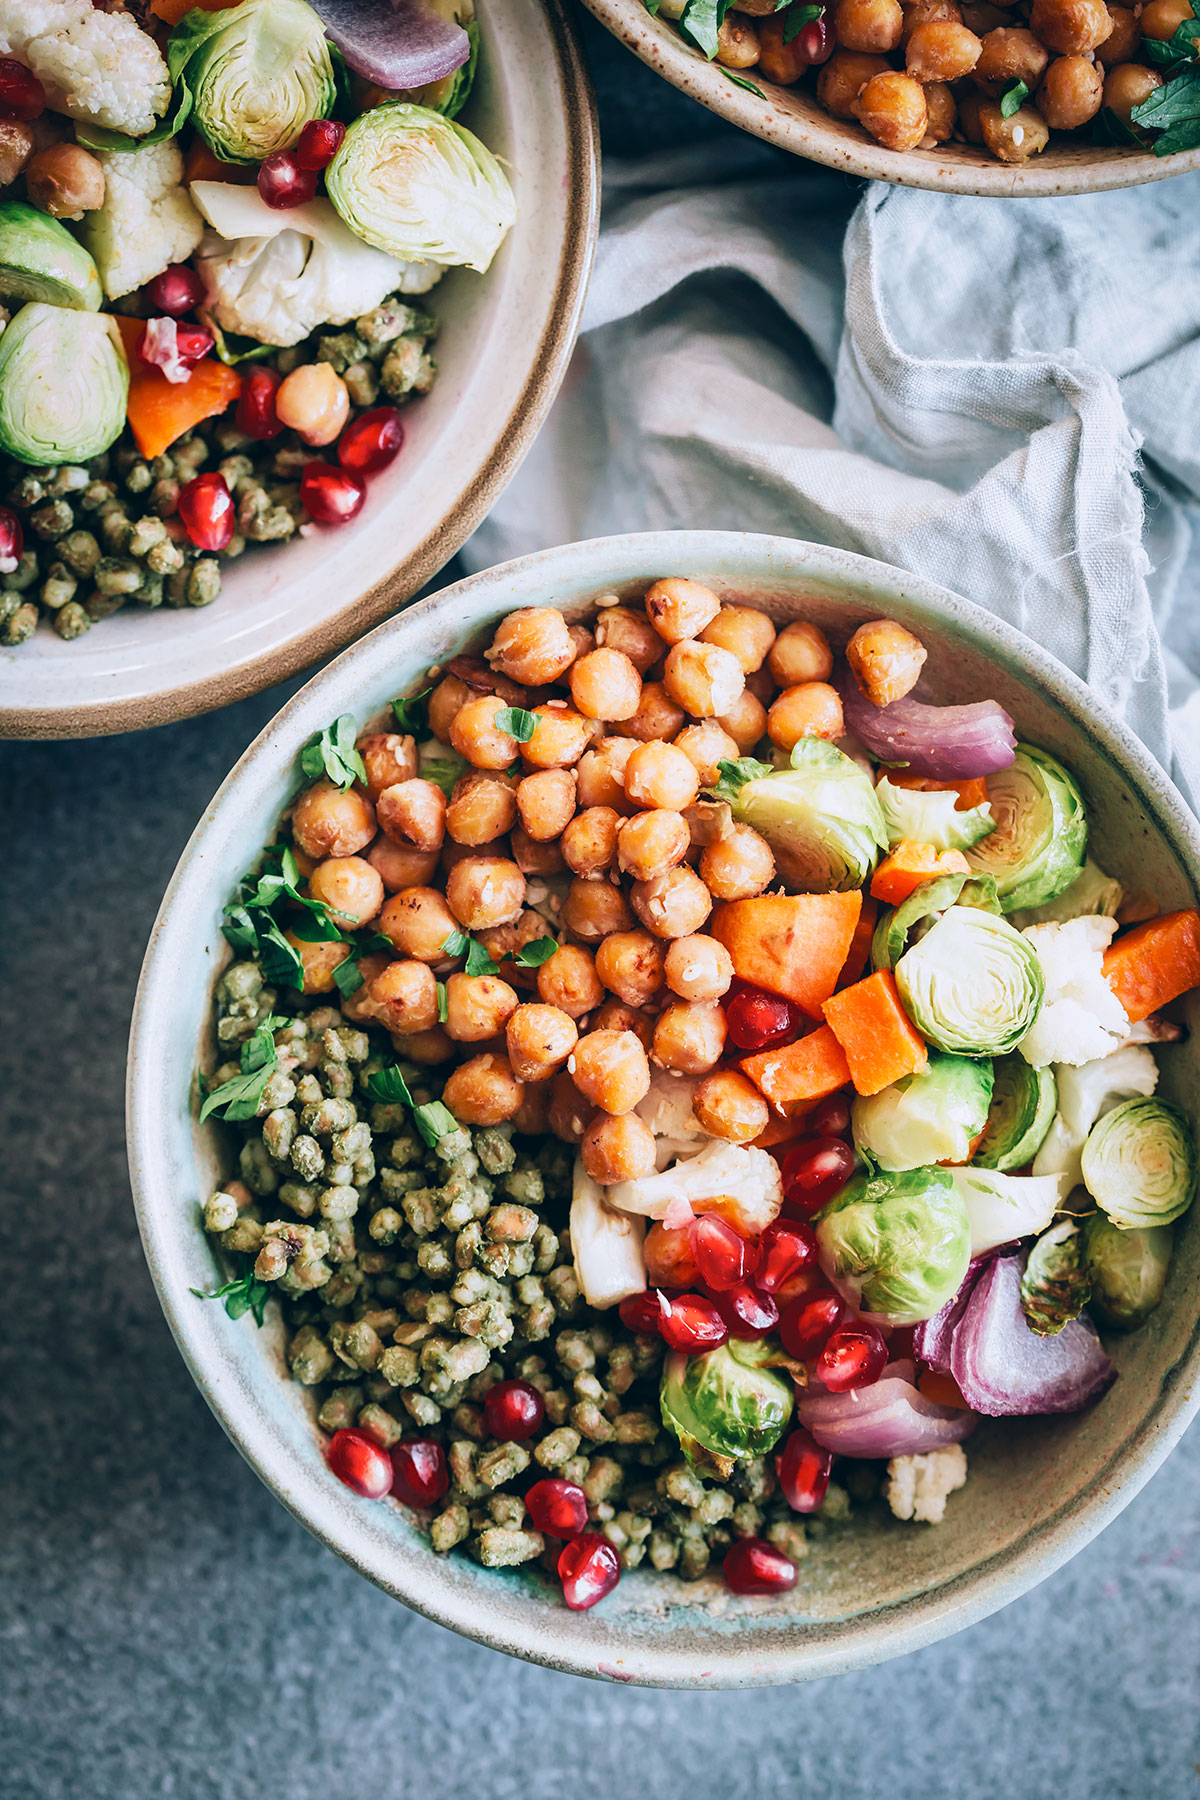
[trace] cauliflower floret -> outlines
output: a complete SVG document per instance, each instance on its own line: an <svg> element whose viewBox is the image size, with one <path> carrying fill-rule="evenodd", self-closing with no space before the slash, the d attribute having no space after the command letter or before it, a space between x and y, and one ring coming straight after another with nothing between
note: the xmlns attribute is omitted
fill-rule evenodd
<svg viewBox="0 0 1200 1800"><path fill-rule="evenodd" d="M606 1204L602 1188L589 1177L578 1157L574 1166L572 1202L569 1221L570 1237L577 1280L588 1304L601 1309L646 1289L646 1272L642 1248L645 1227L642 1219L614 1211Z"/></svg>
<svg viewBox="0 0 1200 1800"><path fill-rule="evenodd" d="M888 1464L887 1501L894 1515L899 1519L933 1523L941 1522L944 1517L948 1495L964 1486L967 1478L967 1459L960 1444L952 1444L927 1453L894 1457Z"/></svg>
<svg viewBox="0 0 1200 1800"><path fill-rule="evenodd" d="M617 1183L606 1191L610 1206L656 1219L663 1219L672 1201L683 1199L703 1210L703 1202L725 1196L735 1204L728 1215L732 1224L748 1235L756 1235L775 1219L783 1202L779 1165L767 1151L713 1139L703 1150L652 1176Z"/></svg>
<svg viewBox="0 0 1200 1800"><path fill-rule="evenodd" d="M1127 1015L1103 975L1102 956L1117 928L1115 919L1100 915L1087 915L1062 923L1044 923L1029 927L1023 934L1035 950L1045 978L1045 998L1034 1024L1017 1048L1035 1068L1057 1063L1078 1066L1106 1056L1120 1045L1130 1029Z"/></svg>
<svg viewBox="0 0 1200 1800"><path fill-rule="evenodd" d="M168 68L155 42L128 12L98 12L89 0L0 0L0 55L12 55L32 69L44 86L51 106L75 118L137 137L148 133L167 109L171 92Z"/></svg>
<svg viewBox="0 0 1200 1800"><path fill-rule="evenodd" d="M183 261L193 253L203 236L204 224L180 183L183 169L181 152L172 140L125 153L98 153L105 172L106 191L102 208L85 215L78 233L97 264L106 296L111 299L127 294L152 279L172 263Z"/></svg>
<svg viewBox="0 0 1200 1800"><path fill-rule="evenodd" d="M654 1071L647 1094L634 1109L655 1137L656 1167L660 1172L678 1158L683 1159L697 1154L710 1139L692 1112L697 1079L662 1071Z"/></svg>
<svg viewBox="0 0 1200 1800"><path fill-rule="evenodd" d="M1158 1067L1150 1050L1141 1046L1126 1045L1109 1055L1078 1067L1063 1067L1056 1070L1058 1111L1033 1164L1034 1176L1064 1172L1072 1188L1082 1182L1081 1155L1084 1144L1096 1120L1126 1099L1151 1096L1157 1088Z"/></svg>

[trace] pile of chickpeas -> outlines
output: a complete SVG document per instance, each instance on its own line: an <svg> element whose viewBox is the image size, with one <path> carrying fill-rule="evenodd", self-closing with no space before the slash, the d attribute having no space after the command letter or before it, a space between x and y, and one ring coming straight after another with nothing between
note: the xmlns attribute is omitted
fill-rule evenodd
<svg viewBox="0 0 1200 1800"><path fill-rule="evenodd" d="M641 605L601 600L590 625L569 624L556 609L524 608L502 621L482 659L459 659L442 672L429 698L429 730L469 764L450 792L421 776L412 736L370 731L358 741L367 781L342 790L324 778L300 793L289 825L308 892L348 924L373 927L395 950L361 957L362 985L341 1007L356 1023L384 1026L401 1058L434 1071L448 1063L442 1099L460 1121L477 1127L511 1121L524 1133L552 1132L580 1150L589 1174L606 1184L647 1174L656 1162L653 1133L634 1109L649 1092L653 1067L697 1078L694 1113L710 1136L747 1143L768 1125L768 1103L738 1069L720 1067L727 1039L722 999L734 976L729 951L704 929L714 903L756 897L777 879L767 840L701 793L718 780L720 761L749 754L766 739L786 753L806 734L840 739L844 728L829 642L815 624L795 621L778 632L765 613L721 600L696 580L667 577L651 584ZM327 992L348 946L291 939L303 963L305 992ZM500 973L467 975L459 946L464 932L485 948ZM536 968L512 960L521 947L551 937L557 946ZM514 706L533 714L533 734L523 743L505 729Z"/></svg>
<svg viewBox="0 0 1200 1800"><path fill-rule="evenodd" d="M1163 84L1163 73L1139 59L1143 40L1167 41L1192 14L1190 0L1155 0L1129 5L1103 0L921 0L829 0L833 52L816 69L816 98L833 117L856 121L884 147L897 151L934 147L955 137L980 146L1005 163L1022 163L1045 149L1051 131L1078 132L1105 107L1131 130L1131 111ZM784 87L797 83L813 65L812 42L803 29L786 42L788 12L775 12L773 0L739 0L718 31L717 61L733 71L753 70ZM999 102L1017 82L1025 84L1029 97L1006 118ZM662 15L678 17L683 5L665 0Z"/></svg>

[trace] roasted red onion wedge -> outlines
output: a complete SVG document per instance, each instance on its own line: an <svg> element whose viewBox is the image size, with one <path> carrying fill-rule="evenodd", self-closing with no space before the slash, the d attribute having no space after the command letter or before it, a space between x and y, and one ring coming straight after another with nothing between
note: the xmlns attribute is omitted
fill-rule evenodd
<svg viewBox="0 0 1200 1800"><path fill-rule="evenodd" d="M962 705L933 706L908 696L879 708L866 699L849 671L841 673L836 684L842 699L846 729L857 736L872 756L886 763L904 765L913 773L937 780L964 779L988 775L1008 766L1014 761L1016 743L1012 719L996 701L988 700Z"/></svg>
<svg viewBox="0 0 1200 1800"><path fill-rule="evenodd" d="M797 1417L820 1446L836 1454L862 1458L882 1458L925 1453L965 1439L978 1422L974 1412L937 1404L921 1394L911 1381L912 1363L890 1363L879 1380L867 1387L842 1393L808 1391L797 1401Z"/></svg>
<svg viewBox="0 0 1200 1800"><path fill-rule="evenodd" d="M1094 1326L1084 1315L1072 1321L1057 1335L1041 1337L1030 1329L1020 1306L1020 1286L1024 1257L1004 1256L996 1258L978 1279L952 1339L951 1371L964 1397L976 1411L995 1416L1075 1412L1099 1397L1116 1378L1116 1372L1105 1352Z"/></svg>
<svg viewBox="0 0 1200 1800"><path fill-rule="evenodd" d="M326 27L326 34L341 51L352 70L389 91L410 91L446 77L469 60L470 43L464 28L440 16L425 0L315 0L314 8Z"/></svg>

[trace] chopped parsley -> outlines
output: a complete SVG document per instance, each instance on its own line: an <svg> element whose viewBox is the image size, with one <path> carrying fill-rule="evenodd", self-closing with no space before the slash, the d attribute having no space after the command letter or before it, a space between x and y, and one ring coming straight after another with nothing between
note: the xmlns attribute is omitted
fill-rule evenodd
<svg viewBox="0 0 1200 1800"><path fill-rule="evenodd" d="M1197 40L1200 36L1200 9L1196 0L1190 0L1193 17L1185 20L1178 26L1172 37L1166 40L1144 38L1141 46L1151 63L1163 65L1196 60L1197 54Z"/></svg>
<svg viewBox="0 0 1200 1800"><path fill-rule="evenodd" d="M243 1045L240 1054L241 1073L208 1092L201 1107L200 1117L201 1123L214 1113L230 1121L245 1120L254 1117L265 1086L278 1064L278 1054L273 1033L290 1022L284 1017L267 1016Z"/></svg>
<svg viewBox="0 0 1200 1800"><path fill-rule="evenodd" d="M266 851L264 873L243 877L234 901L225 908L221 930L235 953L258 956L266 979L273 984L300 988L303 984L303 962L297 949L287 940L272 911L284 899L301 909L301 919L292 925L293 933L304 942L349 941L347 932L336 922L333 913L324 903L299 894L300 874L291 848L277 843Z"/></svg>
<svg viewBox="0 0 1200 1800"><path fill-rule="evenodd" d="M402 1103L411 1110L416 1127L427 1146L435 1149L442 1138L458 1130L459 1124L455 1117L441 1101L416 1104L398 1067L392 1065L370 1073L366 1080L367 1091L375 1100L385 1103Z"/></svg>
<svg viewBox="0 0 1200 1800"><path fill-rule="evenodd" d="M498 710L494 719L496 730L513 737L518 743L527 743L532 739L538 723L536 715L528 710L518 707L506 707Z"/></svg>
<svg viewBox="0 0 1200 1800"><path fill-rule="evenodd" d="M398 729L403 733L416 735L425 731L428 726L428 698L434 690L430 687L413 696L396 698L391 703L392 710Z"/></svg>
<svg viewBox="0 0 1200 1800"><path fill-rule="evenodd" d="M1192 66L1179 71L1132 110L1131 123L1161 132L1153 145L1155 154L1161 157L1200 146L1200 66Z"/></svg>
<svg viewBox="0 0 1200 1800"><path fill-rule="evenodd" d="M762 98L762 91L756 85L730 70L722 66L721 71L724 76L735 85Z"/></svg>
<svg viewBox="0 0 1200 1800"><path fill-rule="evenodd" d="M802 6L793 6L788 8L783 30L782 39L784 44L790 44L806 25L817 21L824 15L824 5L807 4Z"/></svg>
<svg viewBox="0 0 1200 1800"><path fill-rule="evenodd" d="M1030 93L1028 85L1024 81L1016 80L1003 94L999 103L1001 116L1006 120L1014 116L1024 104Z"/></svg>
<svg viewBox="0 0 1200 1800"><path fill-rule="evenodd" d="M300 752L301 771L311 780L317 780L324 776L341 789L349 788L355 780L366 781L366 771L361 757L355 746L357 727L353 715L345 714L339 717L331 727L326 727Z"/></svg>
<svg viewBox="0 0 1200 1800"><path fill-rule="evenodd" d="M469 976L476 977L499 974L498 966L484 947L474 939L469 939L466 952L465 973Z"/></svg>
<svg viewBox="0 0 1200 1800"><path fill-rule="evenodd" d="M519 967L534 968L542 966L556 953L559 947L557 941L552 937L546 936L528 943L512 954L512 959Z"/></svg>
<svg viewBox="0 0 1200 1800"><path fill-rule="evenodd" d="M204 1299L224 1299L226 1314L232 1319L238 1319L248 1311L252 1313L258 1327L264 1324L265 1305L270 1293L269 1285L259 1280L251 1273L230 1281L214 1290L189 1289L194 1296Z"/></svg>

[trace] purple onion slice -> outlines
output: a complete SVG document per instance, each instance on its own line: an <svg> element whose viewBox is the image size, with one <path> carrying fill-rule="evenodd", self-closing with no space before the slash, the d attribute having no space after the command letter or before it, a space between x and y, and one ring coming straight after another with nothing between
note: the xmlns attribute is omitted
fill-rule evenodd
<svg viewBox="0 0 1200 1800"><path fill-rule="evenodd" d="M1014 761L1016 742L1012 719L996 701L988 700L962 705L933 706L908 695L881 708L866 700L852 674L843 670L835 683L842 698L846 728L858 737L872 756L886 763L906 765L911 773L937 780L967 779L986 775L1007 767Z"/></svg>
<svg viewBox="0 0 1200 1800"><path fill-rule="evenodd" d="M468 35L461 26L440 16L425 0L314 0L314 9L325 25L327 35L340 50L353 71L388 91L409 91L446 77L467 62L471 50Z"/></svg>
<svg viewBox="0 0 1200 1800"><path fill-rule="evenodd" d="M951 1349L955 1330L966 1308L979 1276L998 1252L990 1251L970 1262L959 1290L935 1315L915 1326L913 1333L913 1351L917 1359L929 1369L947 1375L951 1374Z"/></svg>
<svg viewBox="0 0 1200 1800"><path fill-rule="evenodd" d="M952 1338L951 1371L965 1400L978 1412L994 1416L1048 1414L1078 1411L1104 1393L1117 1376L1091 1321L1080 1315L1055 1336L1042 1337L1031 1331L1020 1305L1020 1286L1025 1257L1002 1256L981 1273Z"/></svg>
<svg viewBox="0 0 1200 1800"><path fill-rule="evenodd" d="M808 1392L798 1399L797 1416L820 1446L836 1454L860 1458L884 1458L925 1453L965 1439L978 1422L974 1412L940 1405L926 1398L901 1371L913 1365L890 1364L876 1384L842 1393Z"/></svg>

